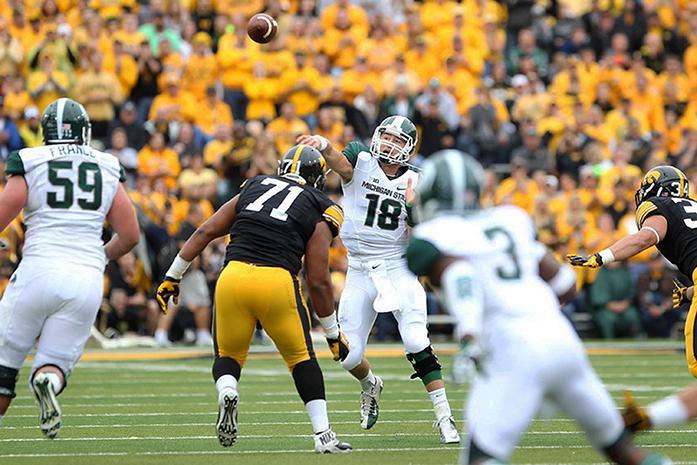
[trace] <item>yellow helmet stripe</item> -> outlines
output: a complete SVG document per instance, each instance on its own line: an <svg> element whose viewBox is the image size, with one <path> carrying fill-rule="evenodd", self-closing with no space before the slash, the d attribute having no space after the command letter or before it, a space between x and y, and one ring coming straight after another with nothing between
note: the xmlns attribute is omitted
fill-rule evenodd
<svg viewBox="0 0 697 465"><path fill-rule="evenodd" d="M303 150L306 146L301 144L297 148L294 154L292 163L290 168L290 172L296 174L297 165L301 154Z"/></svg>
<svg viewBox="0 0 697 465"><path fill-rule="evenodd" d="M678 174L680 181L680 189L679 193L681 197L682 196L684 191L685 179L682 172L677 168L673 166L671 166L676 172Z"/></svg>

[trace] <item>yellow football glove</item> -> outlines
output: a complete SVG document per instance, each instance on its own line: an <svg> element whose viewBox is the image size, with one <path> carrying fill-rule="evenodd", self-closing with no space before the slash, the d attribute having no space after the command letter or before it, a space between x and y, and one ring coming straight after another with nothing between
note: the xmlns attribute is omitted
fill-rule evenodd
<svg viewBox="0 0 697 465"><path fill-rule="evenodd" d="M633 432L640 431L645 431L651 429L651 421L645 408L638 405L633 398L631 391L626 390L624 394L625 408L622 414L623 420L626 428Z"/></svg>
<svg viewBox="0 0 697 465"><path fill-rule="evenodd" d="M675 287L672 294L673 300L673 308L677 308L689 303L691 301L687 297L687 293L688 287L684 286L681 282L674 278L673 281Z"/></svg>
<svg viewBox="0 0 697 465"><path fill-rule="evenodd" d="M165 277L165 279L158 287L156 295L157 300L163 314L167 314L167 308L168 302L171 297L175 305L178 304L178 298L180 290L180 281L170 277Z"/></svg>
<svg viewBox="0 0 697 465"><path fill-rule="evenodd" d="M345 336L340 330L338 338L326 338L328 344L331 352L332 352L334 361L344 361L349 353L349 343Z"/></svg>
<svg viewBox="0 0 697 465"><path fill-rule="evenodd" d="M598 268L603 265L603 261L601 256L597 253L589 256L572 255L570 254L566 256L571 265L579 267Z"/></svg>

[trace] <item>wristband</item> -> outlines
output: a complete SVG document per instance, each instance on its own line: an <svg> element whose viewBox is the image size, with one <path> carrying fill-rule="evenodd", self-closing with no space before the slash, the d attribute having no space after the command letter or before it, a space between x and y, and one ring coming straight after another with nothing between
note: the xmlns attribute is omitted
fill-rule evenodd
<svg viewBox="0 0 697 465"><path fill-rule="evenodd" d="M331 339L338 339L339 335L339 327L335 312L332 315L324 317L318 317L320 323L324 329L326 338Z"/></svg>
<svg viewBox="0 0 697 465"><path fill-rule="evenodd" d="M180 280L189 267L191 262L184 260L178 254L173 261L169 269L166 274L166 276L173 278L177 280Z"/></svg>
<svg viewBox="0 0 697 465"><path fill-rule="evenodd" d="M598 253L602 260L602 264L604 265L615 261L615 259L614 255L610 249L609 248L603 250Z"/></svg>

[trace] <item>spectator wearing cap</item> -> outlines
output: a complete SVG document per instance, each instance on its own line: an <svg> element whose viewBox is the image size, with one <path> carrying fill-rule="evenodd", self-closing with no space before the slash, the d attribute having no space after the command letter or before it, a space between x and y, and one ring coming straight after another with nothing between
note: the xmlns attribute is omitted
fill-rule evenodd
<svg viewBox="0 0 697 465"><path fill-rule="evenodd" d="M206 95L206 91L208 87L215 85L218 75L218 64L216 59L211 50L212 44L212 38L205 32L197 32L192 39L193 52L189 57L183 71L182 80L182 87L189 92L198 100L203 100Z"/></svg>
<svg viewBox="0 0 697 465"><path fill-rule="evenodd" d="M137 30L146 37L151 47L152 54L157 56L159 53L159 46L161 41L166 39L170 42L174 51L180 52L182 40L176 31L166 25L166 21L165 14L161 11L155 11L152 16L151 21L144 24Z"/></svg>
<svg viewBox="0 0 697 465"><path fill-rule="evenodd" d="M5 20L0 17L0 78L5 78L16 75L22 63L24 53L22 45L20 41L10 33L9 28Z"/></svg>
<svg viewBox="0 0 697 465"><path fill-rule="evenodd" d="M113 45L113 53L105 56L103 66L104 70L116 76L121 88L121 94L125 96L129 96L138 79L138 66L135 60L126 50L121 40L114 40Z"/></svg>
<svg viewBox="0 0 697 465"><path fill-rule="evenodd" d="M195 98L188 92L180 88L180 83L178 77L172 74L168 74L163 77L165 87L165 91L157 95L153 100L148 117L149 120L164 119L171 121L183 121L181 120L193 121L197 110L197 103Z"/></svg>
<svg viewBox="0 0 697 465"><path fill-rule="evenodd" d="M69 77L63 72L56 69L53 57L47 52L41 52L39 55L39 69L29 74L27 85L28 92L41 112L52 102L58 98L66 96L69 88Z"/></svg>
<svg viewBox="0 0 697 465"><path fill-rule="evenodd" d="M32 100L25 88L25 78L21 75L8 78L6 92L4 98L5 113L11 118L16 121L22 118L22 116L24 109L32 104Z"/></svg>
<svg viewBox="0 0 697 465"><path fill-rule="evenodd" d="M27 107L24 111L24 115L23 121L20 125L19 130L19 135L21 136L24 146L29 148L36 147L43 145L43 137L41 127L39 123L39 112L37 107L32 105Z"/></svg>
<svg viewBox="0 0 697 465"><path fill-rule="evenodd" d="M115 118L114 106L119 104L123 101L124 97L121 91L121 86L114 74L103 70L103 56L97 52L92 55L89 69L81 75L77 81L73 90L73 94L84 106L89 116L92 127L92 137L106 143L108 136L109 123Z"/></svg>
<svg viewBox="0 0 697 465"><path fill-rule="evenodd" d="M0 161L6 161L9 154L13 151L21 149L23 146L23 141L14 122L4 113L2 98L0 96Z"/></svg>
<svg viewBox="0 0 697 465"><path fill-rule="evenodd" d="M152 179L157 178L163 178L168 189L173 189L176 184L176 178L179 174L181 170L180 163L177 154L172 149L165 146L165 141L164 136L157 132L152 134L147 144L138 153L138 165L140 173Z"/></svg>
<svg viewBox="0 0 697 465"><path fill-rule="evenodd" d="M302 119L297 116L294 104L288 101L282 103L280 109L281 114L267 125L266 130L269 135L273 140L276 149L279 154L283 154L294 145L297 138L303 134L307 134L310 130L308 126Z"/></svg>
<svg viewBox="0 0 697 465"><path fill-rule="evenodd" d="M426 107L433 101L437 102L437 106L441 117L448 127L450 131L456 130L459 124L460 118L457 112L457 105L455 99L452 94L443 89L440 82L437 78L432 78L429 82L428 87L416 99L416 106L422 113L426 113Z"/></svg>
<svg viewBox="0 0 697 465"><path fill-rule="evenodd" d="M200 131L202 131L208 138L212 137L216 126L220 124L232 126L233 122L233 116L229 106L223 102L214 86L209 86L206 91L205 98L199 102L198 110L195 115L194 122Z"/></svg>

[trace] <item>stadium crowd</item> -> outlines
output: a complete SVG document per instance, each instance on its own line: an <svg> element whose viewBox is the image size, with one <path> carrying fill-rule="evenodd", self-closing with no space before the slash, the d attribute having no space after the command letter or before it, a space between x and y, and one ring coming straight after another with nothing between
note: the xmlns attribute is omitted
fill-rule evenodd
<svg viewBox="0 0 697 465"><path fill-rule="evenodd" d="M533 215L541 241L559 254L599 250L635 228L633 195L646 168L671 163L685 171L695 187L697 179L697 3L689 0L433 0L429 1L319 0L8 0L0 4L0 163L15 149L42 145L39 118L46 105L59 96L71 96L85 105L92 123L92 144L117 156L127 172L127 184L145 235L136 252L108 265L105 281L105 300L97 327L111 336L130 332L154 335L160 343L176 338L208 344L212 286L224 259L225 241L214 242L183 280L181 306L191 311L160 315L152 291L184 239L251 176L274 173L279 159L301 133L318 133L342 146L355 139L369 140L373 129L385 115L398 114L413 119L421 134L415 165L438 150L454 147L476 156L487 168L486 204L516 203ZM563 310L569 315L591 313L599 336L668 336L682 315L671 308L672 271L655 251L625 263L616 263L599 270L578 270L579 298ZM21 254L22 226L18 220L0 236L0 272L5 286ZM246 23L252 14L263 11L278 19L280 33L270 44L258 45L246 37ZM331 263L338 300L346 267L345 250L338 240L332 250ZM337 177L331 177L327 188L337 200L342 195ZM378 325L379 337L390 337L389 320Z"/></svg>

